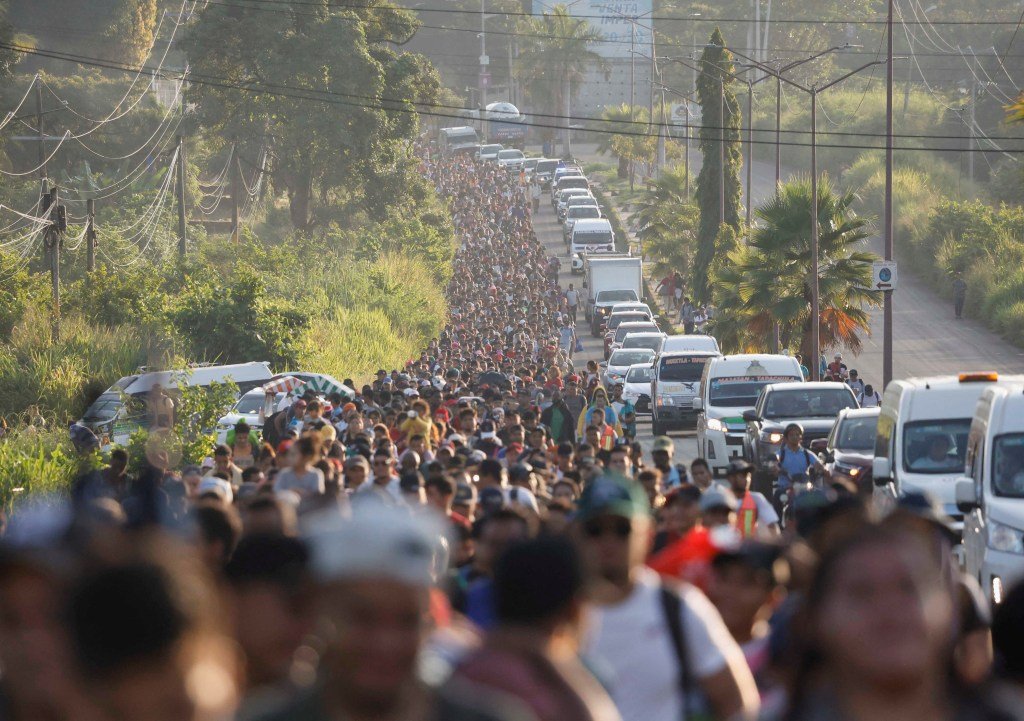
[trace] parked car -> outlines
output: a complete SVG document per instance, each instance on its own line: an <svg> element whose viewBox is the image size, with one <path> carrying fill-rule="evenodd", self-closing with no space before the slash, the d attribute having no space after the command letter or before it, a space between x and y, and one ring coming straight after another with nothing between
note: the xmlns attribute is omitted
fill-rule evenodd
<svg viewBox="0 0 1024 721"><path fill-rule="evenodd" d="M477 159L481 161L496 161L499 152L505 148L500 144L485 144L487 145L482 145L477 153Z"/></svg>
<svg viewBox="0 0 1024 721"><path fill-rule="evenodd" d="M524 154L521 150L515 149L501 149L496 156L496 161L500 167L510 170L518 170L523 168L526 159Z"/></svg>

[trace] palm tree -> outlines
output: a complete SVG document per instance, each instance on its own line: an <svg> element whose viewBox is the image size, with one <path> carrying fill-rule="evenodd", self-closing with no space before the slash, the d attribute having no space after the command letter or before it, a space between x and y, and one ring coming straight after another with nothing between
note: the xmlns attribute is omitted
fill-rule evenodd
<svg viewBox="0 0 1024 721"><path fill-rule="evenodd" d="M685 172L682 167L677 166L665 170L653 184L642 192L640 198L632 204L631 223L644 249L644 254L654 261L656 275L672 270L677 270L686 278L690 273L695 245L695 237L698 221L698 210L687 198Z"/></svg>
<svg viewBox="0 0 1024 721"><path fill-rule="evenodd" d="M811 195L809 179L800 179L782 185L775 196L755 211L759 221L748 246L736 248L728 262L715 271L713 281L719 317L730 317L729 341L737 347L765 346L775 322L780 325L783 348L797 342L805 358L810 358L812 263L811 250ZM856 353L862 348L861 336L869 331L866 307L880 303L880 292L869 290L875 254L858 249L858 244L868 236L866 219L857 217L851 209L856 196L850 191L837 193L826 175L818 183L820 343L822 350L843 346Z"/></svg>
<svg viewBox="0 0 1024 721"><path fill-rule="evenodd" d="M589 47L603 38L601 33L590 27L585 20L572 18L564 4L554 6L551 13L545 13L541 19L528 19L526 23L535 37L530 37L527 51L520 56L519 71L520 80L529 95L532 106L542 109L551 116L549 120L556 121L561 115L561 122L564 126L567 140L571 116L571 102L589 66L595 65L604 70L608 69L606 61Z"/></svg>
<svg viewBox="0 0 1024 721"><path fill-rule="evenodd" d="M614 143L618 133L633 132L637 121L642 122L646 119L647 109L638 108L627 103L607 107L602 111L599 122L594 124L596 130L602 131L597 147L597 152L603 155L615 154ZM629 160L625 154L618 156L617 177L625 179L629 172ZM643 117L639 117L642 110Z"/></svg>

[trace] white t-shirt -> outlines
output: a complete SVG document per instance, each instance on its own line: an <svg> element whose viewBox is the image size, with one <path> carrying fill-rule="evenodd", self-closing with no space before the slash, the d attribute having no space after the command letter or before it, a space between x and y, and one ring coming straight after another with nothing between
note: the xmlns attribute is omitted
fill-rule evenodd
<svg viewBox="0 0 1024 721"><path fill-rule="evenodd" d="M591 613L589 632L584 644L584 655L608 687L624 721L680 721L683 710L678 658L673 647L660 596L661 581L654 571L644 568L637 572L635 587L629 597L615 606L595 606ZM712 676L726 667L727 659L743 659L742 651L730 635L717 611L703 593L690 585L681 589L684 635L691 676L698 679Z"/></svg>

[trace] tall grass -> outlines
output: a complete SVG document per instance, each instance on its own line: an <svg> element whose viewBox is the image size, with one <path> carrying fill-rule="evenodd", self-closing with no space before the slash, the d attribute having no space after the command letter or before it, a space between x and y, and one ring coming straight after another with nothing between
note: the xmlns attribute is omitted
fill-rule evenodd
<svg viewBox="0 0 1024 721"><path fill-rule="evenodd" d="M51 428L47 430L29 427L10 432L0 443L0 507L9 508L17 498L41 495L54 495L66 493L73 479L88 463L75 454L66 431L62 428Z"/></svg>
<svg viewBox="0 0 1024 721"><path fill-rule="evenodd" d="M8 341L0 346L0 415L7 416L23 412L28 406L37 405L51 418L60 423L79 416L91 398L103 391L112 383L145 362L145 346L138 330L131 327L105 328L92 325L85 319L73 314L62 318L60 339L56 342L51 341L49 317L41 310L30 309L13 331Z"/></svg>

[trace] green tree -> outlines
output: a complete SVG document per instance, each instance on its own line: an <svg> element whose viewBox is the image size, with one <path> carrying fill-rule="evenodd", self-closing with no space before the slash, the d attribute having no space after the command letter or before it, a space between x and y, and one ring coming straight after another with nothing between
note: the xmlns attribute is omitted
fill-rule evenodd
<svg viewBox="0 0 1024 721"><path fill-rule="evenodd" d="M65 0L6 0L10 10L10 17L16 31L36 39L41 47L91 57L98 57L134 65L141 64L145 59L153 42L157 16L157 0L91 0L87 2L69 2ZM66 64L53 64L62 72L66 71ZM172 13L176 15L182 4L178 3ZM170 22L164 22L165 30Z"/></svg>
<svg viewBox="0 0 1024 721"><path fill-rule="evenodd" d="M629 159L624 155L619 155L614 146L617 139L628 133L634 132L634 128L639 127L633 123L641 120L641 112L646 116L646 110L626 103L607 107L601 113L600 122L595 124L595 129L602 131L598 139L597 152L604 155L616 155L618 160L617 177L624 179L629 173Z"/></svg>
<svg viewBox="0 0 1024 721"><path fill-rule="evenodd" d="M782 347L798 347L806 359L814 357L810 347L812 283L811 226L811 193L809 180L801 179L784 184L773 198L755 210L760 222L747 246L737 245L714 275L713 286L719 321L716 330L725 347L740 351L765 342L776 322L780 325ZM859 249L860 242L868 236L866 220L852 213L853 192L835 192L827 175L818 183L820 349L844 346L858 353L862 335L869 331L867 306L879 303L881 294L868 288L876 255Z"/></svg>
<svg viewBox="0 0 1024 721"><path fill-rule="evenodd" d="M305 231L317 222L315 206L360 198L360 189L389 175L386 169L410 162L405 144L417 133L416 105L434 103L440 84L430 65L417 56L395 51L393 47L410 39L416 27L411 14L384 3L361 5L362 15L338 1L320 0L284 5L273 12L231 4L211 4L201 11L183 43L196 75L230 79L230 87L199 85L190 90L190 100L198 103L202 121L226 138L236 137L243 157L256 157L259 145L270 149L269 174L273 187L287 196L293 227Z"/></svg>
<svg viewBox="0 0 1024 721"><path fill-rule="evenodd" d="M705 302L710 299L708 272L718 251L716 243L721 222L738 229L740 222L740 174L742 159L739 139L740 115L737 100L730 88L733 83L730 74L734 72L732 55L726 48L722 33L716 27L700 59L697 85L698 99L702 109L702 125L699 131L699 146L703 159L701 169L696 181L697 203L700 210L700 225L697 237L698 247L693 270L693 291L697 299ZM724 178L724 209L722 201L723 174Z"/></svg>
<svg viewBox="0 0 1024 721"><path fill-rule="evenodd" d="M520 80L530 100L531 107L548 114L552 124L564 123L567 131L572 114L571 106L586 72L591 67L606 68L608 63L590 47L601 38L601 33L591 28L585 20L573 18L564 4L558 4L540 19L530 19L524 24L533 36L529 37L526 52L521 55L518 71Z"/></svg>
<svg viewBox="0 0 1024 721"><path fill-rule="evenodd" d="M696 233L698 225L698 210L687 198L685 192L686 184L685 171L680 165L666 170L651 186L643 191L638 201L632 204L632 223L641 242L645 256L654 262L656 276L672 270L677 270L687 278L691 272L696 244Z"/></svg>

